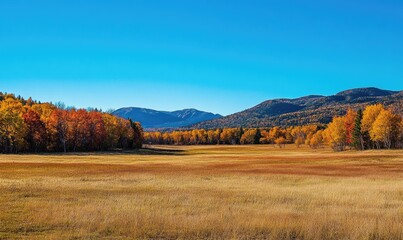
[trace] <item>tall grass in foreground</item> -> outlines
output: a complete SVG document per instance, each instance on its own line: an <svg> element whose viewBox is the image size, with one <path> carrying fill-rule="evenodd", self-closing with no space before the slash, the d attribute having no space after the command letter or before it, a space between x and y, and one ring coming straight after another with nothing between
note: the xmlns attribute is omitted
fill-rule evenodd
<svg viewBox="0 0 403 240"><path fill-rule="evenodd" d="M88 164L54 163L35 166L14 164L12 160L21 162L18 156L13 159L9 156L0 160L0 178L0 239L26 238L33 239L131 239L135 238L196 239L403 239L403 184L401 152L379 155L363 152L358 165L350 159L340 160L337 165L344 164L357 169L357 176L323 176L302 174L283 174L242 172L242 165L232 172L222 171L229 166L224 164L233 161L231 156L216 160L218 148L211 152L197 148L198 154L184 155L175 160L182 167L188 165L193 167L183 171L179 167L177 173L169 171L144 172L115 170L106 171L101 164ZM98 156L96 161L126 161L127 169L132 166L143 167L145 159L150 159L149 163L157 169L162 160L173 156L112 156ZM266 154L262 151L244 153L245 160L254 159L256 166L267 169L277 167L270 161L270 149ZM321 165L313 159L319 157L328 158L326 151L316 154L306 153L303 161L314 162L313 167ZM377 163L387 164L391 170L391 176L376 175ZM301 168L297 163L287 161L298 157L292 155L301 150L292 149L290 159L284 158L284 167ZM361 165L370 165L375 169L373 174L359 175ZM41 161L41 156L30 156L30 162ZM330 167L335 164L332 159L321 162ZM206 165L199 162L201 156L205 159ZM197 171L202 166L206 171Z"/></svg>

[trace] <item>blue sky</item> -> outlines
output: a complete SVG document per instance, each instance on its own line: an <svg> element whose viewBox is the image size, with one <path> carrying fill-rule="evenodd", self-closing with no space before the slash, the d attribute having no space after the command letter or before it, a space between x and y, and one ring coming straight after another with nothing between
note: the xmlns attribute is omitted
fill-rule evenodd
<svg viewBox="0 0 403 240"><path fill-rule="evenodd" d="M136 106L164 110L173 110L191 107L222 114L228 114L248 108L268 99L282 97L291 98L311 94L329 95L345 89L371 86L393 90L403 90L403 4L401 0L359 1L290 1L286 0L270 1L232 1L128 0L26 0L1 0L0 5L0 91L14 93L44 101L61 101L77 107L98 107L103 109Z"/></svg>

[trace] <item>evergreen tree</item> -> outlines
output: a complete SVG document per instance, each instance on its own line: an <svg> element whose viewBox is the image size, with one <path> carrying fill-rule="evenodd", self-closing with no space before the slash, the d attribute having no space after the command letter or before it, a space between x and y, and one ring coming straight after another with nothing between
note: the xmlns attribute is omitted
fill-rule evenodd
<svg viewBox="0 0 403 240"><path fill-rule="evenodd" d="M352 134L352 145L358 150L364 150L364 142L362 133L361 126L362 121L363 113L361 109L359 109L357 113Z"/></svg>
<svg viewBox="0 0 403 240"><path fill-rule="evenodd" d="M262 137L261 132L259 128L257 128L256 131L255 139L254 140L254 144L259 144L260 142L260 138Z"/></svg>

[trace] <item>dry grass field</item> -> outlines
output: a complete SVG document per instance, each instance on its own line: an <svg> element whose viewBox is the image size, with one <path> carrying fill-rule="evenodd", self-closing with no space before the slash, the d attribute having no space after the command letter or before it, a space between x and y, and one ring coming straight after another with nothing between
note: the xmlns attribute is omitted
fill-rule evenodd
<svg viewBox="0 0 403 240"><path fill-rule="evenodd" d="M328 149L314 150L304 147L287 146L284 150L265 145L261 146L221 146L161 147L153 150L143 150L137 153L108 153L53 155L0 155L0 239L218 239L403 239L403 150L352 152L335 153Z"/></svg>

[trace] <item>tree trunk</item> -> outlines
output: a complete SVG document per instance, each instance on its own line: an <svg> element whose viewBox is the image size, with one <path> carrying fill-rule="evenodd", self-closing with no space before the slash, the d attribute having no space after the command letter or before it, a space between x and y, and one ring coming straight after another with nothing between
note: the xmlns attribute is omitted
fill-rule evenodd
<svg viewBox="0 0 403 240"><path fill-rule="evenodd" d="M365 149L364 145L364 141L362 135L360 137L361 150L364 150Z"/></svg>

